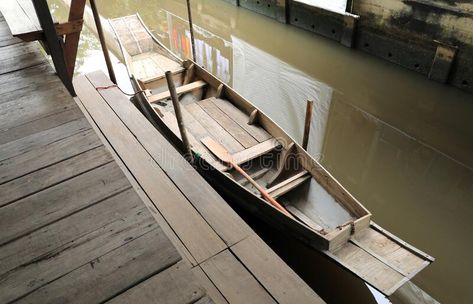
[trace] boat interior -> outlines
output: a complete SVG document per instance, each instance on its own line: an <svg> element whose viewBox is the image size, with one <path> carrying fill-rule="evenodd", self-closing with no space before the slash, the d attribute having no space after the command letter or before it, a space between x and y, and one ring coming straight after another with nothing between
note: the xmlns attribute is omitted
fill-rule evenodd
<svg viewBox="0 0 473 304"><path fill-rule="evenodd" d="M228 94L229 88L216 79L203 79L202 74L203 69L190 61L182 61L155 40L145 27L141 26L140 18L137 14L134 18L127 17L112 20L115 31L119 33L122 48L125 49L127 64L140 89L146 94L148 102L162 121L176 136L180 137L178 126L164 73L171 70L181 106L183 119L192 149L209 164L255 195L260 196L259 191L240 174L235 170L222 164L201 142L202 138L209 137L221 144L233 157L235 161L261 186L274 198L284 205L293 216L305 225L330 239L336 235L346 226L348 227L361 218L366 226L369 221L369 212L356 202L356 207L352 202L349 207L337 200L316 180L311 172L304 167L308 160L313 161L307 154L301 155L299 146L287 136L282 137L269 131L260 123L261 113L255 108L248 112L236 103L234 98Z"/></svg>
<svg viewBox="0 0 473 304"><path fill-rule="evenodd" d="M152 119L159 120L158 125L165 126L180 142L180 133L165 75L165 71L171 71L179 101L183 120L192 151L209 165L208 170L216 170L259 198L261 194L250 182L235 170L221 163L201 141L208 136L224 147L232 156L234 161L262 187L291 213L297 223L324 241L321 250L387 295L390 294L419 271L432 262L433 258L400 240L371 221L371 214L332 177L328 172L267 116L240 95L191 60L182 60L176 56L154 37L137 14L110 21L117 37L135 90L144 95L147 108L152 109ZM382 278L378 276L381 271L386 275Z"/></svg>

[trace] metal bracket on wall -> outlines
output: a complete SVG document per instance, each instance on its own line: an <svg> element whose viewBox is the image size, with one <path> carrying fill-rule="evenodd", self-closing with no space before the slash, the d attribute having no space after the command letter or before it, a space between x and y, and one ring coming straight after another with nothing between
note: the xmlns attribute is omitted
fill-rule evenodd
<svg viewBox="0 0 473 304"><path fill-rule="evenodd" d="M346 13L343 18L344 26L343 32L340 41L341 44L347 47L352 48L354 43L355 34L357 22L359 18L359 16L348 13Z"/></svg>
<svg viewBox="0 0 473 304"><path fill-rule="evenodd" d="M437 81L445 84L448 80L453 62L456 56L458 49L458 47L445 44L438 41L434 41L438 44L436 51L428 76L429 79Z"/></svg>

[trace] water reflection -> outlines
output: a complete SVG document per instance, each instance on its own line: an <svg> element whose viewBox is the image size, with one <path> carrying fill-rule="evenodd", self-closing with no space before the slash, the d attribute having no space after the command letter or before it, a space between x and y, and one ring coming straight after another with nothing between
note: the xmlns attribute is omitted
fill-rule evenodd
<svg viewBox="0 0 473 304"><path fill-rule="evenodd" d="M417 276L414 281L441 302L469 303L472 278L467 271L473 268L473 264L467 253L472 251L470 219L473 215L472 199L473 195L473 97L458 90L433 83L418 75L352 50L344 48L333 42L230 5L221 0L193 1L197 54L197 61L251 100L284 128L296 140L300 142L306 99L315 99L315 104L309 152L322 158L323 163L374 215L374 220L397 235L437 258L436 262ZM363 304L372 301L360 281L330 265L324 264L324 258L293 240L282 238L274 239L269 229L253 223L271 244L325 299L340 303L349 303L349 296L335 292L341 285L347 293L364 299ZM106 0L98 2L101 13L109 19L138 12L151 29L165 44L182 57L189 57L191 53L184 1ZM99 46L87 30L82 37L77 71L84 72L104 65L99 52ZM55 13L65 18L64 0L53 0ZM126 84L126 73L118 73L120 85Z"/></svg>

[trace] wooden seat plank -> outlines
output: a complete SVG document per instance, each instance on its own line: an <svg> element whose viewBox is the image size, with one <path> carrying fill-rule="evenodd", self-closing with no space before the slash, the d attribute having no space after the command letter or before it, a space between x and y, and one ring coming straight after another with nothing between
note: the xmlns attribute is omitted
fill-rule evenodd
<svg viewBox="0 0 473 304"><path fill-rule="evenodd" d="M108 304L149 303L196 303L206 295L206 291L201 287L195 283L196 279L189 266L185 261L181 261L176 264L157 274L110 300Z"/></svg>
<svg viewBox="0 0 473 304"><path fill-rule="evenodd" d="M223 128L209 115L196 103L192 103L185 106L188 112L192 114L197 121L206 129L208 133L212 134L212 137L225 147L230 153L234 153L239 152L245 149L238 141L234 139L232 135Z"/></svg>
<svg viewBox="0 0 473 304"><path fill-rule="evenodd" d="M240 143L243 147L248 148L258 144L258 143L254 137L246 131L238 124L234 121L216 106L212 100L216 98L210 98L197 102L201 107L229 133Z"/></svg>
<svg viewBox="0 0 473 304"><path fill-rule="evenodd" d="M176 92L178 96L204 87L208 84L207 83L201 80L180 86L176 88ZM168 89L164 92L160 93L149 96L148 95L148 99L150 103L154 103L162 100L170 98L170 94Z"/></svg>
<svg viewBox="0 0 473 304"><path fill-rule="evenodd" d="M22 266L10 271L3 275L0 284L0 288L3 292L0 295L0 301L3 303L8 303L26 295L84 265L89 269L93 270L91 266L95 266L95 262L100 263L100 259L106 254L115 250L128 242L152 231L158 229L158 225L143 206L141 210L133 210L120 218L80 237ZM68 280L71 284L75 283L74 286L79 286L80 281ZM115 259L119 256L125 259L128 255L121 253ZM116 276L110 283L112 284L120 276ZM78 280L81 275L74 275ZM54 296L54 292L60 292L56 290L49 296ZM146 267L152 267L150 262ZM135 194L134 199L139 199ZM128 252L133 252L133 250L128 249ZM149 240L147 246L151 246ZM126 275L132 275L131 272ZM69 290L63 290L64 293ZM39 297L33 297L35 300ZM133 204L133 200L129 203Z"/></svg>
<svg viewBox="0 0 473 304"><path fill-rule="evenodd" d="M122 159L143 189L181 240L197 262L201 262L221 251L226 247L224 243L188 201L183 194L143 148L138 140L123 124L119 117L115 116L113 111L102 98L95 88L86 77L78 77L75 81L75 87L81 102L93 118L101 130L107 137L116 152ZM156 184L156 180L161 181Z"/></svg>
<svg viewBox="0 0 473 304"><path fill-rule="evenodd" d="M236 164L241 164L253 159L270 152L271 151L281 146L279 142L275 139L271 138L254 146L239 152L232 155L234 160Z"/></svg>
<svg viewBox="0 0 473 304"><path fill-rule="evenodd" d="M218 108L219 108L237 123L257 140L257 141L262 142L267 140L273 137L269 133L260 126L256 125L251 125L247 122L249 122L249 116L232 104L230 101L219 98L214 98L212 100Z"/></svg>

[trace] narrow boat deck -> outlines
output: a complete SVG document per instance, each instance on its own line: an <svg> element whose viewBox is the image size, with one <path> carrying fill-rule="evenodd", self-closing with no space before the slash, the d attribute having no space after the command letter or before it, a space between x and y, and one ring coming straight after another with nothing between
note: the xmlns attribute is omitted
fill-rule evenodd
<svg viewBox="0 0 473 304"><path fill-rule="evenodd" d="M158 300L164 303L322 303L324 302L259 238L150 124L116 88L98 91L94 87L109 83L102 72L80 77L75 82L79 98L73 100L35 44L22 42L10 36L5 20L0 16L0 302L85 303L154 303Z"/></svg>

